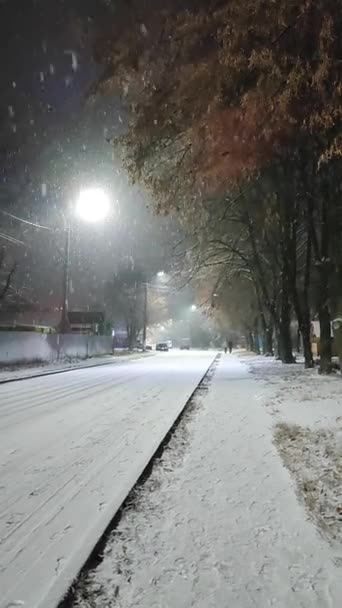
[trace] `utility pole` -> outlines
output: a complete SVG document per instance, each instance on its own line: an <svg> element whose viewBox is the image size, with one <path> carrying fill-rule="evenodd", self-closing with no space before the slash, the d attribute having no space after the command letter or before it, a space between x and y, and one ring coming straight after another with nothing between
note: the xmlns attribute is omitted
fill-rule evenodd
<svg viewBox="0 0 342 608"><path fill-rule="evenodd" d="M71 233L71 226L70 221L68 221L65 232L66 234L65 252L64 259L64 265L63 288L63 296L61 318L59 329L61 333L66 333L70 330L70 326L68 317L69 299L70 272L70 255Z"/></svg>
<svg viewBox="0 0 342 608"><path fill-rule="evenodd" d="M147 330L148 320L148 288L155 289L158 291L169 291L166 286L161 286L153 285L153 283L148 283L147 281L143 284L144 292L143 315L143 349L146 349ZM166 274L164 271L160 271L157 275L158 277L162 277Z"/></svg>
<svg viewBox="0 0 342 608"><path fill-rule="evenodd" d="M146 347L147 330L148 314L148 310L147 312L148 304L148 286L147 282L145 283L144 284L144 301L143 322L143 348L145 351Z"/></svg>

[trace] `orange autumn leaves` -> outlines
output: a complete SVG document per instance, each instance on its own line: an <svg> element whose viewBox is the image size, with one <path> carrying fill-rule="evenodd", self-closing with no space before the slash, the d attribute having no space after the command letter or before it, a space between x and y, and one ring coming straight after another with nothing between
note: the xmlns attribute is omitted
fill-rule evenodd
<svg viewBox="0 0 342 608"><path fill-rule="evenodd" d="M172 189L175 176L191 189L198 189L201 197L226 191L237 181L254 175L284 153L295 156L300 145L313 153L313 166L339 156L341 147L337 126L341 119L340 87L338 73L342 63L338 60L338 30L342 23L336 0L223 0L210 2L184 2L188 9L180 7L163 9L163 3L147 3L142 22L130 18L127 26L117 30L108 44L107 73L109 88L118 82L112 74L120 74L120 82L126 82L123 87L123 101L132 113L128 136L121 140L129 169L134 172L134 161L138 159L136 176L158 188L157 196Z"/></svg>

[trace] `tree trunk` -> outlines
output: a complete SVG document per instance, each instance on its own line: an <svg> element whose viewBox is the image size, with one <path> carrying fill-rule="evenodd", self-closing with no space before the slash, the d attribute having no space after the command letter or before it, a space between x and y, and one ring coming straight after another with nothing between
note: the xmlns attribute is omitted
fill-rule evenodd
<svg viewBox="0 0 342 608"><path fill-rule="evenodd" d="M319 267L319 293L317 309L318 309L318 316L320 324L320 342L319 346L320 358L320 373L331 373L331 366L332 348L331 339L331 323L330 313L328 305L329 297L329 278L331 270L326 262L329 258L329 219L327 198L325 196L321 202L321 214L319 227L320 229L320 247L313 220L312 219L311 226L312 242L316 260L316 263Z"/></svg>
<svg viewBox="0 0 342 608"><path fill-rule="evenodd" d="M311 227L313 220L313 202L311 197L309 195L306 206L306 225L307 239L306 256L304 278L303 305L303 326L301 327L301 331L303 338L303 345L305 361L305 366L308 368L312 368L314 364L312 353L311 336L311 310L309 302L309 292L311 281L312 257L312 232Z"/></svg>
<svg viewBox="0 0 342 608"><path fill-rule="evenodd" d="M308 290L305 289L303 296L303 303L301 311L301 319L300 330L302 337L305 362L305 368L312 368L314 364L312 353L311 338L311 313L309 304L308 299Z"/></svg>
<svg viewBox="0 0 342 608"><path fill-rule="evenodd" d="M295 362L292 351L292 344L289 323L282 320L280 324L279 331L279 355L282 362L286 364L290 364Z"/></svg>
<svg viewBox="0 0 342 608"><path fill-rule="evenodd" d="M263 354L266 355L273 355L273 327L267 325L266 317L263 311L261 311L260 316L262 330L263 336Z"/></svg>
<svg viewBox="0 0 342 608"><path fill-rule="evenodd" d="M295 296L294 299L296 314L298 322L298 337L302 337L305 365L306 368L312 368L314 364L313 360L311 344L311 330L310 313L309 308L306 302L303 305L303 311L299 304L297 296Z"/></svg>
<svg viewBox="0 0 342 608"><path fill-rule="evenodd" d="M302 328L301 333L303 342L303 346L305 363L305 367L308 368L312 368L314 365L312 353L311 340L311 335L310 328L308 329L306 323Z"/></svg>
<svg viewBox="0 0 342 608"><path fill-rule="evenodd" d="M273 356L273 328L272 326L268 326L265 331L264 334L264 339L265 349L264 354L267 356Z"/></svg>
<svg viewBox="0 0 342 608"><path fill-rule="evenodd" d="M130 323L128 323L127 326L127 334L128 344L128 348L130 351L133 350L133 349L135 345L135 334L133 325Z"/></svg>
<svg viewBox="0 0 342 608"><path fill-rule="evenodd" d="M333 327L334 337L337 353L339 360L340 370L342 370L342 315L337 313L333 322ZM338 310L342 310L342 306L338 306Z"/></svg>
<svg viewBox="0 0 342 608"><path fill-rule="evenodd" d="M286 364L294 363L290 326L291 320L291 309L290 298L293 287L293 275L295 275L296 261L295 241L294 237L295 227L295 223L291 213L289 212L290 206L287 202L282 199L281 202L282 228L280 237L281 249L281 283L280 306L279 341L280 357L282 362Z"/></svg>
<svg viewBox="0 0 342 608"><path fill-rule="evenodd" d="M295 362L293 355L292 348L292 344L290 326L291 319L289 299L288 298L287 293L283 292L282 297L281 313L281 317L279 327L279 353L281 361L286 364L290 364Z"/></svg>
<svg viewBox="0 0 342 608"><path fill-rule="evenodd" d="M250 330L248 333L248 342L249 350L252 352L256 351L255 350L255 346L253 333Z"/></svg>
<svg viewBox="0 0 342 608"><path fill-rule="evenodd" d="M254 333L254 352L259 355L261 354L260 351L260 347L258 331L257 328Z"/></svg>
<svg viewBox="0 0 342 608"><path fill-rule="evenodd" d="M320 373L330 374L331 370L331 359L332 355L331 336L331 324L330 313L327 304L324 303L319 306L318 314L320 326L320 341L319 345L320 361Z"/></svg>
<svg viewBox="0 0 342 608"><path fill-rule="evenodd" d="M310 329L311 325L310 312L308 301L308 291L310 283L311 257L310 218L307 221L307 242L305 262L303 291L300 298L297 283L298 276L297 257L297 242L298 220L300 213L299 202L297 198L291 215L287 202L285 206L284 231L283 238L284 245L283 262L283 293L282 318L288 319L289 328L291 319L289 303L285 301L287 293L291 299L298 323L298 341L300 347L300 335L302 336L305 361L305 367L309 368L313 367L313 362L310 337ZM293 362L291 335L289 330L289 340L286 336L286 344L284 356L288 359L286 363ZM291 356L290 353L290 344L291 346Z"/></svg>

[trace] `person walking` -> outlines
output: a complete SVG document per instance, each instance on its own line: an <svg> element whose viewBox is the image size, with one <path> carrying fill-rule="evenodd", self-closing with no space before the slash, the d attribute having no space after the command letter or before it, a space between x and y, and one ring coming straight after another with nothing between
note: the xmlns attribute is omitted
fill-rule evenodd
<svg viewBox="0 0 342 608"><path fill-rule="evenodd" d="M228 345L230 355L232 352L233 347L233 343L232 340L229 340Z"/></svg>

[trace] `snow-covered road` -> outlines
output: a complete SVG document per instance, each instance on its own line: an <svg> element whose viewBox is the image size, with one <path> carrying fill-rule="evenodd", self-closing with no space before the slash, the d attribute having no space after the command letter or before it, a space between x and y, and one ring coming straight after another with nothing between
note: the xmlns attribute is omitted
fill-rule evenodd
<svg viewBox="0 0 342 608"><path fill-rule="evenodd" d="M49 376L0 386L0 608L23 604L27 608L54 608L129 491L215 357L215 353L170 353L144 360L132 361L118 365L79 370L55 376Z"/></svg>

